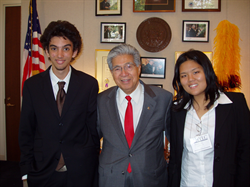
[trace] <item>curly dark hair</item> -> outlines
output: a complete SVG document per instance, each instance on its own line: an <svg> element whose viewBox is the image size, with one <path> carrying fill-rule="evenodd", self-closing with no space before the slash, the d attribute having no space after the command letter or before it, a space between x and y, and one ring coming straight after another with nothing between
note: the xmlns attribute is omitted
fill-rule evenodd
<svg viewBox="0 0 250 187"><path fill-rule="evenodd" d="M72 24L67 21L63 21L59 20L58 21L54 21L50 22L50 23L44 31L40 39L41 42L44 50L49 50L49 46L51 39L52 38L56 36L59 37L61 37L69 39L73 44L73 51L75 51L77 50L78 52L76 56L81 52L82 46L82 39L80 34L76 27Z"/></svg>
<svg viewBox="0 0 250 187"><path fill-rule="evenodd" d="M219 84L211 63L207 56L202 52L197 50L192 50L192 49L188 51L180 55L180 56L177 60L174 71L174 77L172 83L172 85L177 94L176 95L173 102L175 103L173 106L173 110L176 111L182 110L188 102L190 102L188 107L187 109L189 110L193 103L193 95L191 95L185 91L180 82L180 75L179 71L181 64L189 60L192 60L196 62L200 65L202 66L206 79L207 86L205 90L205 96L206 100L210 99L210 101L205 108L209 109L219 97L220 96L219 91L222 91L221 87Z"/></svg>

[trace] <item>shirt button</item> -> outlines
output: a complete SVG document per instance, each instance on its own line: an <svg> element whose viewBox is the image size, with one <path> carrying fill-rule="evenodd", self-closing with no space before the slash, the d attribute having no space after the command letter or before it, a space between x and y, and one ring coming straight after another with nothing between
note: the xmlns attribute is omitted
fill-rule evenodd
<svg viewBox="0 0 250 187"><path fill-rule="evenodd" d="M126 172L122 171L122 175L126 174L124 173Z"/></svg>

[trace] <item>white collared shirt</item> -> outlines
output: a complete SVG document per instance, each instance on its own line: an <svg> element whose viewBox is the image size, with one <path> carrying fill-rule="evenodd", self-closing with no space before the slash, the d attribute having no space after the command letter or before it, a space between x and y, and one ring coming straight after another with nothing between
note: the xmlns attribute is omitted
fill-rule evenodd
<svg viewBox="0 0 250 187"><path fill-rule="evenodd" d="M138 125L139 120L141 115L144 99L144 87L143 85L139 83L136 89L130 94L132 107L133 109L133 116L134 132L135 132ZM127 96L119 87L117 90L116 97L116 101L123 129L124 131L124 122L125 114L128 102L125 97Z"/></svg>
<svg viewBox="0 0 250 187"><path fill-rule="evenodd" d="M215 108L220 104L229 104L233 102L223 93L220 93L220 96L218 100L216 100L212 108L207 112L199 120L199 118L193 106L187 112L185 123L183 145L183 150L181 172L181 180L180 187L212 187L213 181L213 174L214 152L214 144L215 122ZM208 134L212 145L212 148L202 151L195 153L194 154L190 143L190 138L193 138L199 134L199 133L196 127L196 123L197 124L201 125L201 134ZM185 108L188 106L187 104Z"/></svg>
<svg viewBox="0 0 250 187"><path fill-rule="evenodd" d="M71 75L72 70L71 69L71 65L69 68L69 71L66 77L62 80L61 80L53 73L52 68L51 66L50 71L50 77L52 86L55 99L56 100L57 93L59 89L59 87L57 83L63 81L65 82L64 88L66 94L67 92L69 83Z"/></svg>

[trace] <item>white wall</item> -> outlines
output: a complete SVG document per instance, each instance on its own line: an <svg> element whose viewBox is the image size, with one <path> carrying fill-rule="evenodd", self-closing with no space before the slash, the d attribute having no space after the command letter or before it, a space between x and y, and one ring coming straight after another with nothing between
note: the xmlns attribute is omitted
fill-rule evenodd
<svg viewBox="0 0 250 187"><path fill-rule="evenodd" d="M213 51L213 40L217 33L214 30L221 21L226 19L239 27L241 40L240 42L241 52L241 68L242 90L250 107L250 61L250 39L249 35L250 31L250 0L221 0L221 12L181 12L181 0L176 0L176 11L165 13L133 13L133 0L123 0L122 7L122 16L95 16L95 0L37 0L38 11L42 32L47 25L52 21L57 20L66 20L76 25L82 35L84 44L84 50L80 57L72 66L95 77L95 49L112 49L116 44L106 44L100 43L100 22L126 22L127 26L127 37L126 42L136 47L140 51L141 56L152 57L163 57L167 58L166 75L166 79L143 79L144 82L154 84L163 84L163 88L173 92L171 84L174 66L175 51L185 51L191 48L203 51ZM150 17L158 17L163 19L170 25L172 32L172 38L170 44L162 51L155 53L151 53L144 50L138 45L136 38L136 30L141 22ZM210 20L210 30L209 43L182 42L181 36L182 28L182 20ZM4 87L0 85L0 121L0 160L2 155L5 155L5 136L3 131L5 128L5 123L2 119L4 118ZM21 0L22 11L21 40L21 47L23 47L27 26L29 0ZM1 70L0 75L1 83L4 83L3 70L3 60L0 63ZM3 47L0 39L0 59L2 57ZM2 21L0 25L0 31L3 28ZM45 65L49 65L48 60ZM7 1L12 3L12 0Z"/></svg>

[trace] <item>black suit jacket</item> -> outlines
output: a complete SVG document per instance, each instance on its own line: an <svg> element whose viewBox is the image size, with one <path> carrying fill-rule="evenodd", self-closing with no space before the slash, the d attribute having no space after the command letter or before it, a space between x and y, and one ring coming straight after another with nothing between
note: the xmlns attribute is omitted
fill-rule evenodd
<svg viewBox="0 0 250 187"><path fill-rule="evenodd" d="M249 187L249 180L250 174L249 170L250 148L250 114L243 93L225 93L233 103L231 104L219 104L216 108L215 141L214 142L214 156L213 179L213 187ZM179 112L172 112L171 119L171 125L170 129L171 134L170 153L169 176L169 187L175 187L180 186L182 154L183 148L183 137L185 121L187 110L183 110Z"/></svg>
<svg viewBox="0 0 250 187"><path fill-rule="evenodd" d="M94 78L82 72L75 70L72 66L72 72L66 97L61 117L59 115L52 88L49 72L50 67L44 72L36 75L25 81L23 89L23 98L19 134L19 143L21 151L21 156L20 165L22 175L28 174L28 180L29 186L45 186L56 167L62 152L68 171L67 175L70 179L68 186L92 186L97 169L98 163L99 137L96 128L96 121L97 115L96 111L97 105L98 83Z"/></svg>

